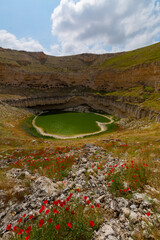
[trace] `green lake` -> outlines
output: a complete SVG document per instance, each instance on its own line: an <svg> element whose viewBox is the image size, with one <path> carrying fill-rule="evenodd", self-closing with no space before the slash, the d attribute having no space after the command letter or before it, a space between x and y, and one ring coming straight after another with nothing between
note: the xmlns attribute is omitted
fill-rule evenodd
<svg viewBox="0 0 160 240"><path fill-rule="evenodd" d="M106 123L111 121L107 118L105 116L93 113L80 113L74 112L52 113L48 113L50 112L39 115L35 120L35 125L43 130L44 133L54 134L59 135L68 136L72 136L82 134L87 134L97 132L101 130L101 129L96 122L97 121L101 123Z"/></svg>

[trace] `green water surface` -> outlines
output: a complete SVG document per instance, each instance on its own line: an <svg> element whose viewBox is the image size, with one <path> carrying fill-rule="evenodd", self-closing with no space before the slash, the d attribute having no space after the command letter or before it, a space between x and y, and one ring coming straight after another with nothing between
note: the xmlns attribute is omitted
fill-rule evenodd
<svg viewBox="0 0 160 240"><path fill-rule="evenodd" d="M36 126L40 127L43 131L47 133L60 135L67 136L71 136L88 133L92 133L96 132L100 130L100 128L97 124L96 121L101 122L109 122L110 120L102 116L92 113L83 113L67 112L65 113L47 113L41 115L36 118L35 122Z"/></svg>

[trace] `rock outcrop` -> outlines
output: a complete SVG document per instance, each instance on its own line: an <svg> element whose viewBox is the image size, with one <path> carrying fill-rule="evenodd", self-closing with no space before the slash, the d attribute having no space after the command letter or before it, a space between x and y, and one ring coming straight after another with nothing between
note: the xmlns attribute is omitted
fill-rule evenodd
<svg viewBox="0 0 160 240"><path fill-rule="evenodd" d="M80 95L74 96L74 95L58 97L50 97L32 98L28 98L16 100L6 100L2 101L4 102L11 105L15 107L28 108L40 110L50 110L55 109L60 110L64 110L67 108L72 108L77 107L83 105L87 105L91 108L99 111L99 110L116 116L119 117L125 117L130 116L134 117L138 119L141 118L148 117L157 121L158 123L160 120L160 112L145 108L141 108L140 106L133 103L134 102L128 102L124 97L120 98L117 96L111 96L107 95L103 96L91 94L83 94L82 96Z"/></svg>

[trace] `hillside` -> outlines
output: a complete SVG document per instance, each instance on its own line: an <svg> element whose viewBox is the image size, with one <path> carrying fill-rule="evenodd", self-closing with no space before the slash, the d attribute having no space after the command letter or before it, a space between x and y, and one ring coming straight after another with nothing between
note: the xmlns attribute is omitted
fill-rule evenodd
<svg viewBox="0 0 160 240"><path fill-rule="evenodd" d="M34 88L45 89L61 87L61 88L68 87L72 87L81 85L92 89L109 91L132 87L145 84L151 87L154 87L156 82L159 81L160 73L160 43L158 43L153 45L132 51L113 54L104 54L100 55L92 54L84 54L62 57L55 57L46 55L42 52L36 53L32 52L18 51L0 48L0 83L3 85L27 88L33 87Z"/></svg>
<svg viewBox="0 0 160 240"><path fill-rule="evenodd" d="M160 42L154 45L132 51L114 54L83 54L74 56L62 57L47 56L43 53L34 53L14 50L0 49L0 240L65 240L156 240L160 239L160 93L159 89L160 71ZM78 111L82 112L89 111L111 115L114 122L103 134L83 138L71 139L55 139L40 135L33 126L32 121L41 112L50 110L63 111Z"/></svg>

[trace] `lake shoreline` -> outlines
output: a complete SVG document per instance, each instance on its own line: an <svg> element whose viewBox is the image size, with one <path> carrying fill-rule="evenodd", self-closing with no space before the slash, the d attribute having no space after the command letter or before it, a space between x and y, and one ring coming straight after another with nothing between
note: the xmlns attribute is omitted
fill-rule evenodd
<svg viewBox="0 0 160 240"><path fill-rule="evenodd" d="M115 121L111 118L113 117L106 116L98 113L94 113L94 114L105 117L105 118L110 120L110 122L101 123L101 122L96 121L97 125L100 127L100 131L95 132L91 133L78 134L78 135L71 136L67 136L55 134L45 133L42 128L38 127L39 126L36 126L35 122L37 117L41 115L43 113L38 114L34 119L33 118L32 124L37 131L39 133L43 136L52 137L56 139L69 139L80 138L82 137L95 135L103 132L107 130L107 126L105 125L108 125L114 122Z"/></svg>

